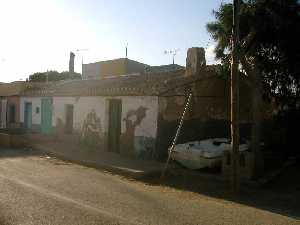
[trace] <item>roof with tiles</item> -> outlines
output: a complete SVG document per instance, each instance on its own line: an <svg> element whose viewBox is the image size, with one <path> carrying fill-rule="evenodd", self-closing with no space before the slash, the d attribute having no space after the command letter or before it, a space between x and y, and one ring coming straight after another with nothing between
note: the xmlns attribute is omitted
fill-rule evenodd
<svg viewBox="0 0 300 225"><path fill-rule="evenodd" d="M58 86L70 81L57 81L55 82L26 82L26 88L24 88L20 94L20 95L25 96L51 96L55 95L55 92Z"/></svg>
<svg viewBox="0 0 300 225"><path fill-rule="evenodd" d="M14 81L16 82L6 83L1 83L0 86L0 97L5 97L21 95L19 94L24 90L26 86L26 82L22 81Z"/></svg>
<svg viewBox="0 0 300 225"><path fill-rule="evenodd" d="M201 76L184 76L186 70L179 70L171 72L155 73L150 73L134 75L126 75L99 79L83 80L73 80L50 84L48 86L27 88L23 93L23 95L30 96L157 96L174 93L179 94L184 94L184 89L177 90L177 88L187 86L198 81L212 77L216 78L214 70L213 71L208 65Z"/></svg>

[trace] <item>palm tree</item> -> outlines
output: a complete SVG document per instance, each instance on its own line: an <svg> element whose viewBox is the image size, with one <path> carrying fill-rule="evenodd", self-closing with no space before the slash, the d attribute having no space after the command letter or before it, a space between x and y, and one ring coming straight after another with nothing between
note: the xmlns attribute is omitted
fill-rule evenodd
<svg viewBox="0 0 300 225"><path fill-rule="evenodd" d="M293 95L299 95L300 85L299 72L300 64L299 47L296 40L300 38L296 27L300 27L299 4L297 0L245 0L241 2L240 13L240 39L239 56L241 67L240 74L245 77L251 91L252 99L252 128L251 147L255 157L255 176L257 177L260 171L261 166L260 135L263 105L263 95L268 94L272 94L288 96ZM230 61L232 26L232 13L233 7L231 3L222 4L218 10L213 12L216 20L207 24L207 29L217 44L215 50L216 58L220 59L225 70L229 75L230 67Z"/></svg>

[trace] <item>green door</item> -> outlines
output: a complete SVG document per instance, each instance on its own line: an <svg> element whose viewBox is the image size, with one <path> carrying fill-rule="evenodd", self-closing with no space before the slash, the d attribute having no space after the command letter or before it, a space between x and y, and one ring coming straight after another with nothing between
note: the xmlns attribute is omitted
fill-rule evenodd
<svg viewBox="0 0 300 225"><path fill-rule="evenodd" d="M108 136L108 150L114 152L119 152L120 150L120 144L121 124L121 119L122 105L121 100L113 99L109 101L109 117Z"/></svg>
<svg viewBox="0 0 300 225"><path fill-rule="evenodd" d="M41 100L41 132L44 134L50 134L52 130L52 99L50 98L45 98Z"/></svg>
<svg viewBox="0 0 300 225"><path fill-rule="evenodd" d="M24 124L26 129L31 129L32 127L32 103L25 102L27 103L25 103L24 116Z"/></svg>

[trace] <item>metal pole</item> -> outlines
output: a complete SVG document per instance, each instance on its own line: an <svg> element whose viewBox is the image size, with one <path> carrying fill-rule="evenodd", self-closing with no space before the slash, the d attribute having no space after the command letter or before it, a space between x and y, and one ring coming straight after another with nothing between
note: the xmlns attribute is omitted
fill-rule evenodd
<svg viewBox="0 0 300 225"><path fill-rule="evenodd" d="M238 63L239 65L238 56L239 34L239 20L238 16L239 12L239 4L240 6L239 0L234 0L233 9L233 18L232 41L232 50L231 73L231 142L232 148L231 179L231 186L232 190L236 195L239 191L240 184L239 175L239 117L239 78Z"/></svg>

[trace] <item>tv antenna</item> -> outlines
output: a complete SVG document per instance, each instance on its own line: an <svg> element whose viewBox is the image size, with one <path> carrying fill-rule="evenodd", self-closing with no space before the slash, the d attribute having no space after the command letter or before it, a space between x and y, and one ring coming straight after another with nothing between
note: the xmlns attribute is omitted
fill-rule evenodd
<svg viewBox="0 0 300 225"><path fill-rule="evenodd" d="M166 50L165 49L164 54L171 54L172 55L172 59L173 65L175 64L174 61L176 54L181 50L179 49L174 49L172 50Z"/></svg>

